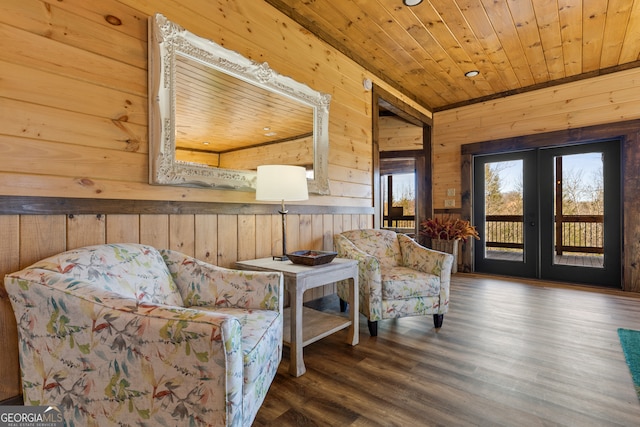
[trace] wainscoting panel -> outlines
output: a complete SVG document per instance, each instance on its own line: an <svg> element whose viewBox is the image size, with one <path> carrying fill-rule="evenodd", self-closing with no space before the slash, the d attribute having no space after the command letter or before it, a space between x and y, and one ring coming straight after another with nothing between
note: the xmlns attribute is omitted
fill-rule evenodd
<svg viewBox="0 0 640 427"><path fill-rule="evenodd" d="M282 223L280 214L134 214L84 214L26 215L0 215L0 277L28 266L41 259L77 247L107 243L127 242L147 244L159 248L170 248L213 264L233 268L236 261L280 254L282 250ZM367 214L305 214L287 214L287 251L304 249L333 250L332 235L353 228L372 227L372 216ZM0 401L16 396L21 394L18 359L18 342L15 318L2 281L0 287L0 352L3 356L3 361L0 365ZM308 301L335 293L334 284L306 292L304 300Z"/></svg>

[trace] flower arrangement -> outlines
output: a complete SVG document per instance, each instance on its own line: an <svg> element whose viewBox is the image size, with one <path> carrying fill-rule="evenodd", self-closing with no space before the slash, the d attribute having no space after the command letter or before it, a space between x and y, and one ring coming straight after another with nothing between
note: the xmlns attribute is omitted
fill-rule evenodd
<svg viewBox="0 0 640 427"><path fill-rule="evenodd" d="M432 239L455 240L467 240L470 236L476 239L480 239L476 227L471 225L469 221L460 219L454 219L450 218L444 219L435 218L425 220L420 223L421 227L420 234Z"/></svg>

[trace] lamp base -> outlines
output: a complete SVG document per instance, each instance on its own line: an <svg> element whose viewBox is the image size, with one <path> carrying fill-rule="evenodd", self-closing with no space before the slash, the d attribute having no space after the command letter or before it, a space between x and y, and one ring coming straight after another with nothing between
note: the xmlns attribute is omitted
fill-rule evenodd
<svg viewBox="0 0 640 427"><path fill-rule="evenodd" d="M272 260L281 261L287 261L290 259L285 255L281 255L283 256L272 256Z"/></svg>

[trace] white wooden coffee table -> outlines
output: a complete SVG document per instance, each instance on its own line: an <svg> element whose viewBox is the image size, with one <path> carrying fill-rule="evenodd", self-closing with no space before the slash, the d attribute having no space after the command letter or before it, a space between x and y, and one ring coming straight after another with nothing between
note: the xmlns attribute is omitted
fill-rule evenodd
<svg viewBox="0 0 640 427"><path fill-rule="evenodd" d="M303 347L349 326L347 337L347 343L354 346L359 343L358 274L358 261L349 259L337 258L328 264L313 266L294 264L289 260L285 261L274 260L270 257L236 262L237 268L256 271L278 271L283 273L284 277L285 289L290 293L291 301L290 308L285 308L284 319L284 342L290 346L290 374L297 377L303 375L306 371L303 359ZM322 312L303 306L304 291L342 280L349 280L351 286L349 296L349 317Z"/></svg>

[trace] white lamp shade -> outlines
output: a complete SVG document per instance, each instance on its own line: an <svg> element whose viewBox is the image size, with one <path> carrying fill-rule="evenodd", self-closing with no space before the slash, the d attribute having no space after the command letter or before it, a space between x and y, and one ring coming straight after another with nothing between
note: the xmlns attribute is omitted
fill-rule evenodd
<svg viewBox="0 0 640 427"><path fill-rule="evenodd" d="M308 193L306 173L306 169L300 166L282 165L262 165L257 167L256 200L265 201L300 201L308 199Z"/></svg>

